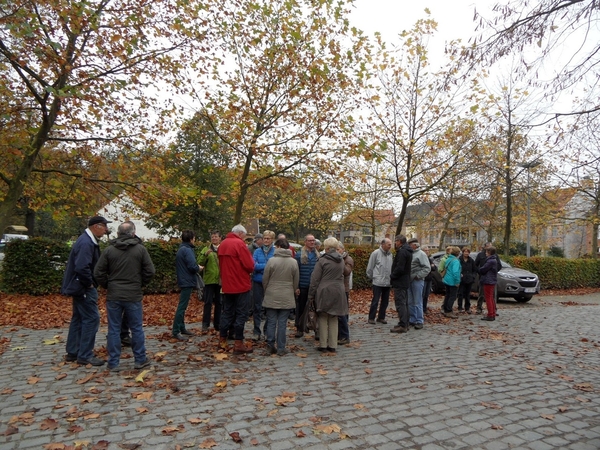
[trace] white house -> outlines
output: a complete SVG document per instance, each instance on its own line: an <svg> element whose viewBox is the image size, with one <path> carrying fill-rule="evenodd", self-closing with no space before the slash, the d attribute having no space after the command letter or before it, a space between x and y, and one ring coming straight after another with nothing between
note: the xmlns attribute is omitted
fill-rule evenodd
<svg viewBox="0 0 600 450"><path fill-rule="evenodd" d="M128 195L121 194L99 210L97 214L105 217L109 220L114 221L109 226L113 235L111 238L116 237L116 229L119 223L129 220L135 224L136 228L136 235L144 240L155 239L164 239L171 235L176 235L177 233L173 232L166 235L159 235L156 230L150 229L146 225L149 216L139 209Z"/></svg>

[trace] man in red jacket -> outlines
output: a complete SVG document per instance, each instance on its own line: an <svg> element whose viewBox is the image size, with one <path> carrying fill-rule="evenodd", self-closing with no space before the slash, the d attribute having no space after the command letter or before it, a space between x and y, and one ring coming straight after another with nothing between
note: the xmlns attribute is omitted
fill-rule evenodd
<svg viewBox="0 0 600 450"><path fill-rule="evenodd" d="M254 260L244 241L247 231L242 225L238 223L219 245L218 254L223 296L223 309L220 326L220 344L221 348L227 348L227 334L232 325L235 339L234 354L243 354L252 352L252 346L244 344L244 327L248 317L249 309L248 305L252 285L250 276L254 269Z"/></svg>

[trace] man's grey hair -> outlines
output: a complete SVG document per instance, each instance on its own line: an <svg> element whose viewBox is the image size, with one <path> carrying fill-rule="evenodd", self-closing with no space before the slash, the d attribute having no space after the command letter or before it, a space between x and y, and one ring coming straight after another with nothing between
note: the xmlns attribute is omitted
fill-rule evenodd
<svg viewBox="0 0 600 450"><path fill-rule="evenodd" d="M247 234L247 230L246 229L243 225L239 224L237 224L232 228L232 232L234 233L238 233L243 232L241 233Z"/></svg>
<svg viewBox="0 0 600 450"><path fill-rule="evenodd" d="M395 241L399 241L401 244L405 244L407 240L406 236L402 235L398 235L395 237Z"/></svg>
<svg viewBox="0 0 600 450"><path fill-rule="evenodd" d="M390 244L392 243L390 239L388 238L383 238L381 242L381 245L387 244L389 243Z"/></svg>
<svg viewBox="0 0 600 450"><path fill-rule="evenodd" d="M118 236L123 236L134 237L135 235L135 225L130 221L126 221L118 226L117 233Z"/></svg>

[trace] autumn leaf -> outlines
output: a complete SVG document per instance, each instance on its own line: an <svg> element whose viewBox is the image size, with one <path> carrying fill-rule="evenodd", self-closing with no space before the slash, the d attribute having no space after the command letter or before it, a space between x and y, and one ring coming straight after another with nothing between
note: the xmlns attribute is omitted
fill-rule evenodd
<svg viewBox="0 0 600 450"><path fill-rule="evenodd" d="M4 388L0 393L1 394L5 395L10 394L14 392L14 389L10 388Z"/></svg>
<svg viewBox="0 0 600 450"><path fill-rule="evenodd" d="M372 374L373 372L370 368L366 368L365 371L366 374Z"/></svg>
<svg viewBox="0 0 600 450"><path fill-rule="evenodd" d="M319 369L318 372L321 375L327 375L328 373L329 372L323 369Z"/></svg>
<svg viewBox="0 0 600 450"><path fill-rule="evenodd" d="M58 374L55 378L55 380L59 380L63 379L68 375L65 373L60 373L62 374Z"/></svg>
<svg viewBox="0 0 600 450"><path fill-rule="evenodd" d="M85 397L80 400L80 403L90 403L98 399L95 397Z"/></svg>
<svg viewBox="0 0 600 450"><path fill-rule="evenodd" d="M356 409L364 409L364 405L362 404L355 404L354 407Z"/></svg>
<svg viewBox="0 0 600 450"><path fill-rule="evenodd" d="M250 441L250 443L254 446L258 445L259 443L259 442L256 438L252 438Z"/></svg>
<svg viewBox="0 0 600 450"><path fill-rule="evenodd" d="M110 442L105 440L101 440L92 446L92 450L102 450L107 449L110 443Z"/></svg>
<svg viewBox="0 0 600 450"><path fill-rule="evenodd" d="M27 393L22 395L22 397L25 399L30 399L34 397L36 395L33 393Z"/></svg>
<svg viewBox="0 0 600 450"><path fill-rule="evenodd" d="M153 392L148 391L146 392L142 392L132 393L132 397L138 400L149 400L152 398Z"/></svg>
<svg viewBox="0 0 600 450"><path fill-rule="evenodd" d="M212 438L208 438L201 443L199 444L199 448L201 448L205 449L214 447L218 445L216 441Z"/></svg>
<svg viewBox="0 0 600 450"><path fill-rule="evenodd" d="M228 359L228 355L225 353L214 353L213 356L217 361L222 361Z"/></svg>
<svg viewBox="0 0 600 450"><path fill-rule="evenodd" d="M501 430L504 428L500 425L494 424L491 426L491 429L497 430Z"/></svg>
<svg viewBox="0 0 600 450"><path fill-rule="evenodd" d="M222 380L216 383L215 382L215 386L218 388L223 389L227 386L227 380Z"/></svg>
<svg viewBox="0 0 600 450"><path fill-rule="evenodd" d="M43 430L53 430L59 427L59 423L55 420L50 418L45 418L40 424L40 429Z"/></svg>
<svg viewBox="0 0 600 450"><path fill-rule="evenodd" d="M548 420L554 420L555 416L551 414L541 414L541 417Z"/></svg>
<svg viewBox="0 0 600 450"><path fill-rule="evenodd" d="M19 432L18 428L13 426L9 425L5 431L3 433L4 436L9 436L15 434Z"/></svg>
<svg viewBox="0 0 600 450"><path fill-rule="evenodd" d="M496 409L501 409L503 408L499 405L495 403L481 402L481 405L487 408Z"/></svg>
<svg viewBox="0 0 600 450"><path fill-rule="evenodd" d="M296 356L300 358L306 358L308 355L305 353L296 353Z"/></svg>
<svg viewBox="0 0 600 450"><path fill-rule="evenodd" d="M142 372L138 374L135 378L135 382L142 383L144 382L144 378L147 374L151 372L150 370L143 370Z"/></svg>
<svg viewBox="0 0 600 450"><path fill-rule="evenodd" d="M50 443L43 446L43 448L47 450L63 450L67 449L67 446L65 444L61 443Z"/></svg>
<svg viewBox="0 0 600 450"><path fill-rule="evenodd" d="M242 441L241 436L240 438L239 432L232 432L228 434L233 440L233 441L237 443L241 443Z"/></svg>
<svg viewBox="0 0 600 450"><path fill-rule="evenodd" d="M44 345L52 345L60 343L60 340L56 338L52 338L54 339L44 339L43 342Z"/></svg>
<svg viewBox="0 0 600 450"><path fill-rule="evenodd" d="M306 435L303 431L303 429L302 431L301 429L296 431L296 436L300 438L305 437Z"/></svg>
<svg viewBox="0 0 600 450"><path fill-rule="evenodd" d="M235 386L243 384L248 382L248 380L246 379L232 379L231 382Z"/></svg>
<svg viewBox="0 0 600 450"><path fill-rule="evenodd" d="M91 413L93 414L84 415L83 418L85 420L95 419L101 416L100 415L99 413Z"/></svg>
<svg viewBox="0 0 600 450"><path fill-rule="evenodd" d="M591 384L592 383L578 383L573 386L574 389L583 391L588 392L593 392L594 390Z"/></svg>
<svg viewBox="0 0 600 450"><path fill-rule="evenodd" d="M278 414L279 410L278 409L274 409L268 412L270 413L267 413L267 417L270 417L275 415Z"/></svg>
<svg viewBox="0 0 600 450"><path fill-rule="evenodd" d="M569 410L570 409L566 406L559 406L558 409L559 412L565 412Z"/></svg>
<svg viewBox="0 0 600 450"><path fill-rule="evenodd" d="M322 433L330 434L335 432L339 433L342 429L336 424L332 424L330 425L319 425L315 426L313 430L317 431L318 432L324 432Z"/></svg>
<svg viewBox="0 0 600 450"><path fill-rule="evenodd" d="M189 422L193 424L208 423L210 419L192 418L187 420Z"/></svg>
<svg viewBox="0 0 600 450"><path fill-rule="evenodd" d="M78 384L85 384L96 376L96 373L94 372L81 379L79 379L75 382Z"/></svg>
<svg viewBox="0 0 600 450"><path fill-rule="evenodd" d="M172 435L175 433L180 431L181 430L177 427L166 427L162 429L161 432L164 435Z"/></svg>
<svg viewBox="0 0 600 450"><path fill-rule="evenodd" d="M27 381L28 381L28 384L32 384L32 385L37 383L38 382L42 379L34 376L31 377L29 377Z"/></svg>
<svg viewBox="0 0 600 450"><path fill-rule="evenodd" d="M78 440L74 441L74 445L76 449L80 449L83 447L87 447L90 443L90 441L85 440L77 441Z"/></svg>
<svg viewBox="0 0 600 450"><path fill-rule="evenodd" d="M141 414L148 412L148 409L144 407L139 407L135 409L137 410L136 411Z"/></svg>
<svg viewBox="0 0 600 450"><path fill-rule="evenodd" d="M83 431L83 427L73 424L67 428L67 430L69 433L74 434Z"/></svg>

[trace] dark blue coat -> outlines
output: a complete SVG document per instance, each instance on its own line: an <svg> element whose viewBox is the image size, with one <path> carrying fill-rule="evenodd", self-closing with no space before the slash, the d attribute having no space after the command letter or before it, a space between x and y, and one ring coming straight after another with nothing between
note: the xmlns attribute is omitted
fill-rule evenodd
<svg viewBox="0 0 600 450"><path fill-rule="evenodd" d="M308 253L308 262L303 265L301 261L302 253L305 249L304 247L296 252L295 258L298 263L299 267L299 288L310 288L311 277L312 273L319 258L316 249Z"/></svg>
<svg viewBox="0 0 600 450"><path fill-rule="evenodd" d="M482 267L479 268L480 280L480 284L496 285L497 281L498 263L496 255L490 255L485 261Z"/></svg>
<svg viewBox="0 0 600 450"><path fill-rule="evenodd" d="M177 282L179 287L182 288L196 287L197 283L197 273L199 273L199 267L195 257L194 249L194 245L188 242L182 242L176 254L176 268Z"/></svg>
<svg viewBox="0 0 600 450"><path fill-rule="evenodd" d="M92 286L98 287L93 275L93 271L100 256L100 250L98 244L90 237L87 232L81 234L73 246L70 253L65 272L61 289L61 294L72 296L81 296L85 294L86 290Z"/></svg>

